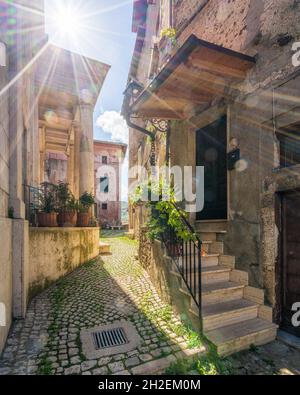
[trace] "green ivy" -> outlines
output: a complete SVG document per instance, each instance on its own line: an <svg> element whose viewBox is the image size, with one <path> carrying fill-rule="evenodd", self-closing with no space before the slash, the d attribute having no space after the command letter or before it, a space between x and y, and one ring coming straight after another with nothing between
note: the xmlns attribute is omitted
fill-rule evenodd
<svg viewBox="0 0 300 395"><path fill-rule="evenodd" d="M146 184L141 184L137 186L134 193L130 197L130 201L133 206L144 203L146 207L150 209L150 217L147 223L148 231L148 237L152 240L162 240L163 235L171 228L175 231L176 235L180 240L187 241L192 240L196 241L196 234L191 232L186 226L183 221L183 218L187 218L187 213L179 207L175 208L176 202L174 188L166 185L166 183L150 182ZM151 196L156 196L158 201L151 201ZM147 201L143 202L143 197L148 197Z"/></svg>

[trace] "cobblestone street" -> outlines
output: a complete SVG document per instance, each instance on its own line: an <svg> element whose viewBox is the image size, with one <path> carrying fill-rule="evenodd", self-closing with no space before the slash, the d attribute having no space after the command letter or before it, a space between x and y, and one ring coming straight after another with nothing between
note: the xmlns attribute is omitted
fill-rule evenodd
<svg viewBox="0 0 300 395"><path fill-rule="evenodd" d="M180 360L203 354L204 348L194 332L189 330L167 305L162 302L151 283L150 279L136 259L137 243L123 236L119 233L107 232L106 242L111 245L112 253L85 265L51 287L32 301L25 320L15 322L13 326L0 362L0 374L95 375L115 374L122 375L137 374L164 373L170 364L174 369L168 373L179 374L185 373L198 374L189 365L181 366ZM230 373L246 375L265 374L299 374L300 352L277 341L268 345L237 354L229 358ZM122 320L132 321L142 341L138 347L130 352L97 358L88 359L83 352L80 336L82 330L112 323ZM208 369L208 374L214 374Z"/></svg>
<svg viewBox="0 0 300 395"><path fill-rule="evenodd" d="M10 335L0 363L0 374L81 374L85 375L122 374L136 374L161 367L162 372L170 363L183 356L181 350L186 349L191 353L193 338L184 335L184 328L170 308L162 303L151 283L150 279L135 259L137 252L137 243L122 236L114 237L104 240L111 244L112 254L104 256L83 266L51 287L32 301L25 320L15 322ZM88 361L82 351L80 339L80 330L110 323L124 319L133 322L142 340L142 344L136 349L126 354L121 354Z"/></svg>

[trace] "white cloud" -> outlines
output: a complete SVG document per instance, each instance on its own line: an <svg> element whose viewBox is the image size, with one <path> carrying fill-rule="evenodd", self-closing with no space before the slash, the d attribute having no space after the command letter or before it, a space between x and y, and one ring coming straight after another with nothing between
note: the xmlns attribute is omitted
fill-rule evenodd
<svg viewBox="0 0 300 395"><path fill-rule="evenodd" d="M106 111L101 115L99 116L95 124L100 127L103 131L111 136L111 141L117 141L125 143L128 143L129 134L128 127L125 120L118 111Z"/></svg>

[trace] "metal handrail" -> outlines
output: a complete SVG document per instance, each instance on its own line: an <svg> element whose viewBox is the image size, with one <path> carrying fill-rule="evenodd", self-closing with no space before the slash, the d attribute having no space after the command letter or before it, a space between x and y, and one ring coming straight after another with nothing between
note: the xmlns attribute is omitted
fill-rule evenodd
<svg viewBox="0 0 300 395"><path fill-rule="evenodd" d="M188 231L190 236L189 238L185 239L179 237L176 231L173 227L169 226L167 231L163 235L162 240L170 257L174 262L188 290L198 309L199 313L201 332L203 327L202 306L202 242L196 233L193 227L183 215L175 203L173 203L174 208L179 214L182 223Z"/></svg>

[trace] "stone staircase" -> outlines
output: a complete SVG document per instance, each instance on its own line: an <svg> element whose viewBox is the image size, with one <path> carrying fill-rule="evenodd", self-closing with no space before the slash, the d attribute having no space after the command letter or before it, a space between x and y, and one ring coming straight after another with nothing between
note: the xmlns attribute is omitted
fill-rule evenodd
<svg viewBox="0 0 300 395"><path fill-rule="evenodd" d="M263 290L248 286L248 273L235 269L235 257L224 255L222 237L225 231L202 231L198 233L203 243L203 250L205 254L202 258L202 304L203 328L206 338L216 346L219 355L224 356L249 348L252 344L258 346L272 341L276 338L277 327L272 321L272 309L264 305L264 294ZM199 317L198 308L173 262L171 273L181 279L180 291L184 297L189 298L190 314ZM198 275L191 276L197 285Z"/></svg>

